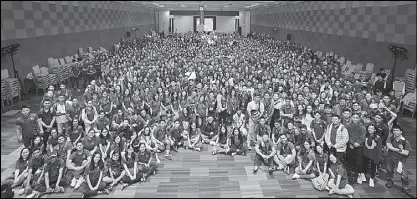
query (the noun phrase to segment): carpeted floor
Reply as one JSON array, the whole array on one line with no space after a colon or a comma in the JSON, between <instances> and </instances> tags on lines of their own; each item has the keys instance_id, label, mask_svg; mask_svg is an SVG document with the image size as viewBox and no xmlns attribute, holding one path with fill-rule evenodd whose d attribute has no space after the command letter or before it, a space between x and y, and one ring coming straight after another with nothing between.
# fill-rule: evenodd
<instances>
[{"instance_id":1,"label":"carpeted floor","mask_svg":"<svg viewBox=\"0 0 417 199\"><path fill-rule=\"evenodd\" d=\"M266 172L260 171L257 175L252 174L254 155L253 149L247 156L237 156L233 157L222 155L211 156L211 147L205 146L201 152L181 150L177 153L173 153L173 161L165 160L162 156L159 172L156 176L152 176L145 182L135 184L121 191L119 184L110 194L96 197L125 197L129 198L160 197L272 197L307 197L311 198L340 197L336 195L330 195L326 192L320 192L314 189L310 181L304 180L291 180L292 175L287 175L282 172L275 172L272 179ZM33 111L38 111L41 96L31 96L22 101L16 103L12 106L6 107L2 110L1 121L1 180L13 172L14 166L22 147L17 143L15 123L21 104L29 105ZM382 172L377 178L374 189L366 183L354 185L355 191L354 198L361 198L376 197L387 198L397 197L404 198L409 197L397 188L386 189L385 185L385 176ZM413 151L406 165L411 183L412 190L416 193L416 120L405 117L398 120L405 130L404 136L410 140ZM75 198L80 197L80 193L75 192L70 188L66 188L66 192L61 194L52 194L43 197ZM400 177L396 172L395 179L396 184L401 185Z\"/></svg>"}]
</instances>

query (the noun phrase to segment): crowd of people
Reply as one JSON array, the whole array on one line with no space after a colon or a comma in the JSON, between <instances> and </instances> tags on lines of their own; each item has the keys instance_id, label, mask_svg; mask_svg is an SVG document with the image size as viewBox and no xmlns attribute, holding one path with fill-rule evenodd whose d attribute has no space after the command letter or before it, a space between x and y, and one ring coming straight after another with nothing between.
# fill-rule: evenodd
<instances>
[{"instance_id":1,"label":"crowd of people","mask_svg":"<svg viewBox=\"0 0 417 199\"><path fill-rule=\"evenodd\" d=\"M95 73L92 63L76 64L70 90L63 82L58 89L50 86L41 103L41 108L37 113L26 106L22 106L22 114L17 120L17 138L24 146L16 163L16 171L4 183L14 188L23 184L24 189L18 194L26 194L30 197L38 197L42 194L64 192L67 184L83 193L84 197L108 193L119 183L123 189L134 183L143 182L157 173L161 157L167 158L165 165L174 158L179 148L197 151L202 151L212 146L212 154L245 155L252 150L256 153L253 172L257 173L261 165L267 166L270 176L276 171L282 171L287 174L293 173L293 179L311 179L315 188L334 194L352 196L354 192L353 183L369 182L369 186L374 187L378 171L387 169L386 187L392 188L395 167L401 175L404 192L411 195L405 164L411 150L410 142L402 135L403 129L395 123L401 99L396 98L393 91L386 88L383 72L376 75L377 79L358 79L352 74L343 74L342 65L332 56L319 57L310 49L299 44L279 41L265 36L254 36L247 38L221 33L204 34L200 33L172 34L166 37L146 37L142 39L124 39L115 52L104 52L93 60L101 66L100 72ZM73 96L72 91L83 89L83 96ZM86 82L86 87L80 87L79 80Z\"/></svg>"}]
</instances>

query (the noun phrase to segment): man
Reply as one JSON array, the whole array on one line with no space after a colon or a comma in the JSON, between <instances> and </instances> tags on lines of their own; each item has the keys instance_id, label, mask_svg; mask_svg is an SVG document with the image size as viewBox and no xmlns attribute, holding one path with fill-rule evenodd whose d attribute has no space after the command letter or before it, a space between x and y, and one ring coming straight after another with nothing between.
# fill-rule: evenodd
<instances>
[{"instance_id":1,"label":"man","mask_svg":"<svg viewBox=\"0 0 417 199\"><path fill-rule=\"evenodd\" d=\"M105 129L103 128L109 129L110 122L109 117L108 119L105 115L105 113L102 109L101 111L100 109L98 118L96 122L97 130L101 131L101 130Z\"/></svg>"},{"instance_id":2,"label":"man","mask_svg":"<svg viewBox=\"0 0 417 199\"><path fill-rule=\"evenodd\" d=\"M67 89L65 83L61 82L60 85L60 90L58 90L56 94L57 96L64 95L65 99L65 101L71 101L72 95L71 90Z\"/></svg>"},{"instance_id":3,"label":"man","mask_svg":"<svg viewBox=\"0 0 417 199\"><path fill-rule=\"evenodd\" d=\"M325 144L326 142L328 148L336 148L336 155L339 160L344 163L345 159L346 145L349 139L349 135L347 130L343 124L341 124L340 120L340 116L336 114L332 114L332 124L329 125L326 132L325 139Z\"/></svg>"},{"instance_id":4,"label":"man","mask_svg":"<svg viewBox=\"0 0 417 199\"><path fill-rule=\"evenodd\" d=\"M282 113L281 116L283 119L283 126L286 126L289 121L292 120L294 113L295 115L295 111L296 111L289 98L287 98L285 99L285 103L282 107L281 105L281 109Z\"/></svg>"},{"instance_id":5,"label":"man","mask_svg":"<svg viewBox=\"0 0 417 199\"><path fill-rule=\"evenodd\" d=\"M70 121L73 119L70 117L71 109L70 111L71 106L66 100L65 102L65 97L64 93L60 93L58 98L58 102L54 104L53 108L53 112L54 112L56 116L55 115L57 126L57 130L59 134L63 134L65 129L65 132L68 132L70 127Z\"/></svg>"},{"instance_id":6,"label":"man","mask_svg":"<svg viewBox=\"0 0 417 199\"><path fill-rule=\"evenodd\" d=\"M158 147L157 152L159 153L164 151L165 149L165 158L169 160L172 160L172 156L170 154L171 146L171 140L170 142L167 138L167 132L166 128L167 128L165 119L167 118L161 117L160 123L159 124L153 132L153 135L158 145Z\"/></svg>"},{"instance_id":7,"label":"man","mask_svg":"<svg viewBox=\"0 0 417 199\"><path fill-rule=\"evenodd\" d=\"M73 177L70 186L74 188L74 190L79 188L82 184L84 182L84 178L83 176L85 168L91 161L91 155L89 151L85 149L84 150L84 146L83 142L78 142L76 146L76 151L75 151L70 155L69 160L68 160L66 165L70 174L72 174Z\"/></svg>"},{"instance_id":8,"label":"man","mask_svg":"<svg viewBox=\"0 0 417 199\"><path fill-rule=\"evenodd\" d=\"M70 116L68 116L72 119L74 119L76 116L78 120L80 118L82 109L84 108L82 103L79 102L78 98L74 97L73 96L71 105L70 110Z\"/></svg>"},{"instance_id":9,"label":"man","mask_svg":"<svg viewBox=\"0 0 417 199\"><path fill-rule=\"evenodd\" d=\"M255 140L256 138L256 131L255 133L258 123L258 121L263 114L264 112L264 104L260 101L260 97L259 93L255 93L254 95L254 99L248 104L247 109L249 117L248 132L248 137L247 142L248 146L248 150L251 150L251 142Z\"/></svg>"},{"instance_id":10,"label":"man","mask_svg":"<svg viewBox=\"0 0 417 199\"><path fill-rule=\"evenodd\" d=\"M217 138L218 133L218 125L214 121L213 115L209 115L207 119L207 123L205 125L201 130L201 134L203 142L204 143L212 145L214 145Z\"/></svg>"},{"instance_id":11,"label":"man","mask_svg":"<svg viewBox=\"0 0 417 199\"><path fill-rule=\"evenodd\" d=\"M269 167L268 171L271 176L274 170L272 167L273 167L273 160L276 153L276 150L274 145L270 139L269 141L269 135L267 134L262 134L262 139L258 140L256 145L255 146L255 153L256 151L255 160L255 168L253 169L253 173L256 174L259 168L262 164L264 164Z\"/></svg>"},{"instance_id":12,"label":"man","mask_svg":"<svg viewBox=\"0 0 417 199\"><path fill-rule=\"evenodd\" d=\"M386 184L385 184L387 188L391 188L394 183L393 179L395 166L398 165L397 171L401 174L401 178L403 190L409 196L414 198L416 197L412 191L410 190L409 181L407 173L405 166L408 158L412 150L410 142L402 136L403 131L400 126L394 125L392 129L392 135L388 136L387 143L388 152L386 161L387 169L387 180Z\"/></svg>"},{"instance_id":13,"label":"man","mask_svg":"<svg viewBox=\"0 0 417 199\"><path fill-rule=\"evenodd\" d=\"M345 108L342 113L342 116L341 123L346 126L350 121L352 113L350 112L352 112L350 108Z\"/></svg>"},{"instance_id":14,"label":"man","mask_svg":"<svg viewBox=\"0 0 417 199\"><path fill-rule=\"evenodd\" d=\"M277 145L277 152L273 159L274 161L278 166L279 167L274 170L284 170L288 175L289 173L289 169L291 165L295 163L296 153L295 147L294 147L293 143L289 142L287 138L287 134L282 133L279 138L279 142Z\"/></svg>"},{"instance_id":15,"label":"man","mask_svg":"<svg viewBox=\"0 0 417 199\"><path fill-rule=\"evenodd\" d=\"M27 195L29 195L32 190L32 185L35 185L40 184L42 177L43 179L44 173L44 169L43 171L44 163L44 158L41 154L42 149L38 148L34 148L33 150L32 148L32 153L31 158L28 164L28 169L25 189L24 190Z\"/></svg>"},{"instance_id":16,"label":"man","mask_svg":"<svg viewBox=\"0 0 417 199\"><path fill-rule=\"evenodd\" d=\"M66 178L64 175L65 161L62 159L58 158L56 152L51 152L47 157L44 168L44 178L40 183L35 185L34 188L35 192L33 197L36 198L40 197L41 193L63 193L64 191L63 185L64 187L66 183Z\"/></svg>"},{"instance_id":17,"label":"man","mask_svg":"<svg viewBox=\"0 0 417 199\"><path fill-rule=\"evenodd\" d=\"M117 114L116 114L112 116L111 131L115 131L115 130L119 129L119 128L123 123L124 116L123 115L123 111L121 109L117 109Z\"/></svg>"},{"instance_id":18,"label":"man","mask_svg":"<svg viewBox=\"0 0 417 199\"><path fill-rule=\"evenodd\" d=\"M262 116L259 120L259 124L256 129L255 132L257 136L257 140L260 140L261 139L261 135L266 134L268 134L269 137L271 137L271 130L269 125L267 124L266 123L266 119L263 117Z\"/></svg>"},{"instance_id":19,"label":"man","mask_svg":"<svg viewBox=\"0 0 417 199\"><path fill-rule=\"evenodd\" d=\"M48 144L48 139L50 135L50 133L53 127L56 120L56 116L54 112L52 107L50 105L50 99L45 99L43 102L43 106L41 110L39 111L38 115L40 127L40 134L43 135L44 149L43 149L45 153L47 142Z\"/></svg>"},{"instance_id":20,"label":"man","mask_svg":"<svg viewBox=\"0 0 417 199\"><path fill-rule=\"evenodd\" d=\"M31 146L31 142L35 135L34 134L41 126L39 122L39 118L37 114L33 113L30 113L30 108L24 105L21 107L21 111L22 115L21 116L17 118L16 122L17 128L17 140L20 144L23 141L24 146L28 148Z\"/></svg>"},{"instance_id":21,"label":"man","mask_svg":"<svg viewBox=\"0 0 417 199\"><path fill-rule=\"evenodd\" d=\"M177 153L178 149L178 146L180 146L180 144L183 138L182 134L183 130L181 124L179 120L175 120L173 128L170 129L168 136L168 140L170 140L172 145L172 149L176 151Z\"/></svg>"},{"instance_id":22,"label":"man","mask_svg":"<svg viewBox=\"0 0 417 199\"><path fill-rule=\"evenodd\" d=\"M349 137L347 153L348 165L346 166L349 166L354 169L355 173L355 178L357 175L357 180L358 184L362 184L363 181L366 181L365 175L363 169L362 171L362 167L363 161L362 163L363 155L363 148L367 131L365 126L360 120L360 115L357 113L353 113L351 118L351 122L349 122L346 126L347 131L348 129Z\"/></svg>"}]
</instances>

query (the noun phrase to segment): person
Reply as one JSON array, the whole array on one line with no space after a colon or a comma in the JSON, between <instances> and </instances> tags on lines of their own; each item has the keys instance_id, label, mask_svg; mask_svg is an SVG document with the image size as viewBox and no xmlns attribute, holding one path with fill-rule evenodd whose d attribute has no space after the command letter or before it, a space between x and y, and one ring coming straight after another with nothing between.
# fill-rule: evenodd
<instances>
[{"instance_id":1,"label":"person","mask_svg":"<svg viewBox=\"0 0 417 199\"><path fill-rule=\"evenodd\" d=\"M81 117L85 126L85 131L88 132L91 128L94 129L96 128L96 125L95 125L98 118L98 114L96 109L93 105L93 101L92 100L88 100L85 108L83 110L82 108Z\"/></svg>"},{"instance_id":2,"label":"person","mask_svg":"<svg viewBox=\"0 0 417 199\"><path fill-rule=\"evenodd\" d=\"M96 123L97 130L99 130L96 132L99 132L106 128L107 129L109 129L110 125L110 121L107 117L104 110L100 110L99 113Z\"/></svg>"},{"instance_id":3,"label":"person","mask_svg":"<svg viewBox=\"0 0 417 199\"><path fill-rule=\"evenodd\" d=\"M250 143L254 141L256 138L256 131L258 123L259 118L260 119L264 112L264 105L260 100L260 94L255 92L253 100L249 102L247 106L247 110L249 118L248 131L248 140L247 138L248 146L248 150L252 149L251 148L251 144Z\"/></svg>"},{"instance_id":4,"label":"person","mask_svg":"<svg viewBox=\"0 0 417 199\"><path fill-rule=\"evenodd\" d=\"M34 113L30 113L30 108L25 105L23 105L20 110L22 115L18 117L16 121L17 131L17 139L18 143L23 143L25 147L29 148L33 139L35 135L34 133L38 131L41 127L41 126L38 120L39 119L38 115Z\"/></svg>"},{"instance_id":5,"label":"person","mask_svg":"<svg viewBox=\"0 0 417 199\"><path fill-rule=\"evenodd\" d=\"M153 137L155 138L155 142L158 144L158 148L157 152L160 153L165 151L165 153L164 157L169 160L172 160L172 155L170 154L171 146L171 142L172 141L168 140L167 127L165 119L161 117L160 123L159 124L153 132Z\"/></svg>"},{"instance_id":6,"label":"person","mask_svg":"<svg viewBox=\"0 0 417 199\"><path fill-rule=\"evenodd\" d=\"M374 188L375 184L374 179L376 174L377 168L377 166L381 160L382 156L382 141L380 136L376 134L376 130L374 125L369 125L367 128L367 132L364 144L363 150L363 154L362 169L364 173L366 173L368 169L369 164L370 166L370 171L369 186ZM362 178L362 181L366 181L366 178Z\"/></svg>"},{"instance_id":7,"label":"person","mask_svg":"<svg viewBox=\"0 0 417 199\"><path fill-rule=\"evenodd\" d=\"M197 124L196 122L192 122L190 131L188 133L185 145L188 149L199 151L201 151L202 144L201 133L200 128L197 128Z\"/></svg>"},{"instance_id":8,"label":"person","mask_svg":"<svg viewBox=\"0 0 417 199\"><path fill-rule=\"evenodd\" d=\"M297 158L298 158L298 167L295 168L295 172L292 178L295 179L303 178L304 179L311 179L316 177L313 171L314 165L313 165L315 156L314 152L311 148L311 145L309 140L305 140L303 144L303 148L300 151Z\"/></svg>"},{"instance_id":9,"label":"person","mask_svg":"<svg viewBox=\"0 0 417 199\"><path fill-rule=\"evenodd\" d=\"M327 126L324 120L321 119L321 115L320 112L316 111L314 114L314 118L310 125L310 127L311 133L316 143L316 145L320 145L323 147L324 145L325 139L325 134Z\"/></svg>"},{"instance_id":10,"label":"person","mask_svg":"<svg viewBox=\"0 0 417 199\"><path fill-rule=\"evenodd\" d=\"M96 150L101 153L104 163L107 158L108 158L111 151L112 140L113 140L107 128L103 128L105 129L102 129L99 136L98 147L99 150Z\"/></svg>"},{"instance_id":11,"label":"person","mask_svg":"<svg viewBox=\"0 0 417 199\"><path fill-rule=\"evenodd\" d=\"M68 142L65 136L66 135L61 134L59 136L58 134L58 139L57 144L53 149L53 151L56 151L57 155L58 158L63 160L66 162L68 161L71 154L73 147L71 143L72 142Z\"/></svg>"},{"instance_id":12,"label":"person","mask_svg":"<svg viewBox=\"0 0 417 199\"><path fill-rule=\"evenodd\" d=\"M70 143L71 141L72 146L75 147L77 142L81 141L85 134L82 126L79 122L79 120L77 117L74 117L73 121L72 119L72 125L70 128L69 132L67 132L67 138Z\"/></svg>"},{"instance_id":13,"label":"person","mask_svg":"<svg viewBox=\"0 0 417 199\"><path fill-rule=\"evenodd\" d=\"M323 147L322 145L316 145L315 149L316 149L315 153L314 166L314 172L316 176L328 175L328 165L329 167L328 158L329 160L328 154L324 152Z\"/></svg>"},{"instance_id":14,"label":"person","mask_svg":"<svg viewBox=\"0 0 417 199\"><path fill-rule=\"evenodd\" d=\"M264 164L269 167L268 171L271 176L274 170L272 167L273 167L273 158L276 153L276 150L274 144L269 139L269 135L267 134L262 134L262 139L258 140L256 145L255 146L255 153L256 151L255 160L255 168L253 169L253 173L257 173L258 170L260 165Z\"/></svg>"},{"instance_id":15,"label":"person","mask_svg":"<svg viewBox=\"0 0 417 199\"><path fill-rule=\"evenodd\" d=\"M328 125L327 131L325 137L325 142L328 148L336 148L337 152L336 155L339 161L343 162L344 164L345 160L346 145L349 139L349 135L347 130L345 126L344 125L340 123L340 116L336 114L332 114L332 124Z\"/></svg>"},{"instance_id":16,"label":"person","mask_svg":"<svg viewBox=\"0 0 417 199\"><path fill-rule=\"evenodd\" d=\"M215 145L213 146L212 153L214 155L218 154L216 153L221 153L228 154L230 150L230 148L228 144L228 140L230 136L230 135L227 131L227 129L225 125L221 125L218 132L216 142L215 140Z\"/></svg>"},{"instance_id":17,"label":"person","mask_svg":"<svg viewBox=\"0 0 417 199\"><path fill-rule=\"evenodd\" d=\"M35 137L34 138L31 145L30 149L32 152L36 149L41 149L41 153L42 155L45 147L44 146L43 139L41 135L38 135Z\"/></svg>"},{"instance_id":18,"label":"person","mask_svg":"<svg viewBox=\"0 0 417 199\"><path fill-rule=\"evenodd\" d=\"M126 150L126 152L122 157L122 164L124 169L126 173L122 180L123 183L121 187L122 190L126 188L128 186L137 182L139 182L144 179L143 178L143 173L138 171L138 155L134 152L133 147L129 145Z\"/></svg>"},{"instance_id":19,"label":"person","mask_svg":"<svg viewBox=\"0 0 417 199\"><path fill-rule=\"evenodd\" d=\"M83 193L82 198L87 198L93 196L95 196L101 194L109 194L109 190L107 189L106 188L106 184L103 180L105 169L105 165L101 156L101 153L97 151L92 156L92 160L86 168L84 173L86 181L82 184L81 192Z\"/></svg>"},{"instance_id":20,"label":"person","mask_svg":"<svg viewBox=\"0 0 417 199\"><path fill-rule=\"evenodd\" d=\"M407 173L406 164L405 164L412 150L410 142L402 135L403 131L401 127L395 124L392 129L392 135L388 136L387 143L388 152L386 160L387 172L387 180L386 184L385 184L387 188L391 188L394 183L393 179L395 166L397 165L397 171L401 174L401 178L403 190L406 194L412 197L415 197L414 193L410 190L409 179Z\"/></svg>"},{"instance_id":21,"label":"person","mask_svg":"<svg viewBox=\"0 0 417 199\"><path fill-rule=\"evenodd\" d=\"M229 146L230 152L230 153L232 157L236 155L242 155L246 156L247 149L245 145L246 145L246 138L243 134L239 129L240 128L235 127L233 130L232 134L227 141Z\"/></svg>"},{"instance_id":22,"label":"person","mask_svg":"<svg viewBox=\"0 0 417 199\"><path fill-rule=\"evenodd\" d=\"M44 176L44 158L41 152L43 150L40 148L33 148L32 151L31 149L32 153L31 159L28 164L28 174L25 187L24 192L26 195L30 195L34 186L35 185L40 184L41 181Z\"/></svg>"},{"instance_id":23,"label":"person","mask_svg":"<svg viewBox=\"0 0 417 199\"><path fill-rule=\"evenodd\" d=\"M95 131L94 129L90 129L87 133L85 137L82 139L83 147L84 149L89 151L90 154L94 154L98 149L99 151L99 147L100 139L95 135Z\"/></svg>"},{"instance_id":24,"label":"person","mask_svg":"<svg viewBox=\"0 0 417 199\"><path fill-rule=\"evenodd\" d=\"M346 170L343 166L343 164L339 161L336 148L331 148L329 154L330 165L329 170L330 178L328 182L328 187L326 187L326 190L328 190L330 195L335 193L341 195L345 195L349 197L349 198L353 198L354 190L352 186L348 184L348 179Z\"/></svg>"},{"instance_id":25,"label":"person","mask_svg":"<svg viewBox=\"0 0 417 199\"><path fill-rule=\"evenodd\" d=\"M269 124L266 123L266 120L262 115L259 120L259 123L256 128L255 131L257 138L257 140L261 139L261 135L266 134L268 134L269 137L271 137L271 130Z\"/></svg>"},{"instance_id":26,"label":"person","mask_svg":"<svg viewBox=\"0 0 417 199\"><path fill-rule=\"evenodd\" d=\"M38 116L40 125L39 129L40 129L39 133L42 135L43 135L44 146L45 148L43 148L44 152L46 152L46 147L48 142L49 136L51 135L51 131L53 127L54 129L56 119L56 115L53 108L50 105L50 99L46 99L44 100L43 101L43 106L41 110L39 111Z\"/></svg>"},{"instance_id":27,"label":"person","mask_svg":"<svg viewBox=\"0 0 417 199\"><path fill-rule=\"evenodd\" d=\"M32 196L34 198L38 198L42 196L40 195L51 193L62 193L66 190L63 188L66 184L66 180L67 181L65 174L64 176L65 160L58 158L56 151L49 153L48 154L45 159L44 171L44 178L38 183L34 185L34 190L31 195L28 196L28 197Z\"/></svg>"},{"instance_id":28,"label":"person","mask_svg":"<svg viewBox=\"0 0 417 199\"><path fill-rule=\"evenodd\" d=\"M203 143L214 145L215 143L215 141L218 137L216 133L215 132L217 131L219 127L218 126L214 121L213 115L209 115L207 121L205 125L202 129L202 135L201 133Z\"/></svg>"},{"instance_id":29,"label":"person","mask_svg":"<svg viewBox=\"0 0 417 199\"><path fill-rule=\"evenodd\" d=\"M157 171L158 164L156 160L152 158L152 154L148 149L147 151L145 143L140 143L139 147L139 151L137 154L138 158L138 171L141 173L143 173L141 181L143 182L151 175L155 175Z\"/></svg>"},{"instance_id":30,"label":"person","mask_svg":"<svg viewBox=\"0 0 417 199\"><path fill-rule=\"evenodd\" d=\"M107 159L105 168L109 169L107 170L106 170L103 178L103 182L107 184L109 184L108 189L112 191L113 187L119 183L125 175L126 173L123 169L120 158L120 151L116 150L111 155L109 159Z\"/></svg>"},{"instance_id":31,"label":"person","mask_svg":"<svg viewBox=\"0 0 417 199\"><path fill-rule=\"evenodd\" d=\"M296 155L296 150L293 144L294 143L289 142L287 138L287 134L282 133L279 136L278 144L276 146L277 152L275 156L274 157L274 162L279 166L274 168L276 170L283 170L288 176L290 167L291 166L295 163Z\"/></svg>"},{"instance_id":32,"label":"person","mask_svg":"<svg viewBox=\"0 0 417 199\"><path fill-rule=\"evenodd\" d=\"M72 119L70 116L71 110L70 111L71 105L66 100L65 93L61 92L58 98L58 102L54 104L52 108L55 118L55 120L57 128L59 134L63 134L68 133L70 125L70 123Z\"/></svg>"},{"instance_id":33,"label":"person","mask_svg":"<svg viewBox=\"0 0 417 199\"><path fill-rule=\"evenodd\" d=\"M67 170L68 168L70 178L72 178L70 186L74 188L74 190L78 189L82 184L84 181L84 177L83 177L86 166L91 162L91 155L89 151L85 149L84 150L84 146L83 142L78 142L76 146L76 150L70 155L69 159L66 164Z\"/></svg>"},{"instance_id":34,"label":"person","mask_svg":"<svg viewBox=\"0 0 417 199\"><path fill-rule=\"evenodd\" d=\"M23 184L25 187L28 183L24 184L24 183L27 178L29 169L29 163L31 158L30 149L26 147L25 147L21 149L19 158L16 162L15 166L15 170L11 176L6 177L4 181L1 183L10 185L12 189L19 186Z\"/></svg>"},{"instance_id":35,"label":"person","mask_svg":"<svg viewBox=\"0 0 417 199\"><path fill-rule=\"evenodd\" d=\"M359 113L356 112L352 114L350 121L346 126L346 128L349 134L349 139L348 143L347 151L348 167L349 165L352 169L353 167L354 175L357 179L357 183L361 185L364 180L366 180L365 175L362 169L363 151L363 145L365 140L366 134L366 128L360 121L360 117Z\"/></svg>"},{"instance_id":36,"label":"person","mask_svg":"<svg viewBox=\"0 0 417 199\"><path fill-rule=\"evenodd\" d=\"M275 145L277 145L279 140L280 135L283 133L283 127L282 129L281 124L279 120L277 120L274 122L274 126L271 133L271 139Z\"/></svg>"}]
</instances>

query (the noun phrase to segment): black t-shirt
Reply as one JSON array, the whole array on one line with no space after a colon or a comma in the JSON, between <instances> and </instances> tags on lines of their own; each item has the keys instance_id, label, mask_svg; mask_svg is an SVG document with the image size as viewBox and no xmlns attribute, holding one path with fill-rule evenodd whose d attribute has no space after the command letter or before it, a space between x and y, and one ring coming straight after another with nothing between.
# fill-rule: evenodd
<instances>
[{"instance_id":1,"label":"black t-shirt","mask_svg":"<svg viewBox=\"0 0 417 199\"><path fill-rule=\"evenodd\" d=\"M38 117L47 125L49 125L53 119L53 118L55 115L56 114L52 111L51 107L47 113L43 108L40 112L39 110Z\"/></svg>"}]
</instances>

